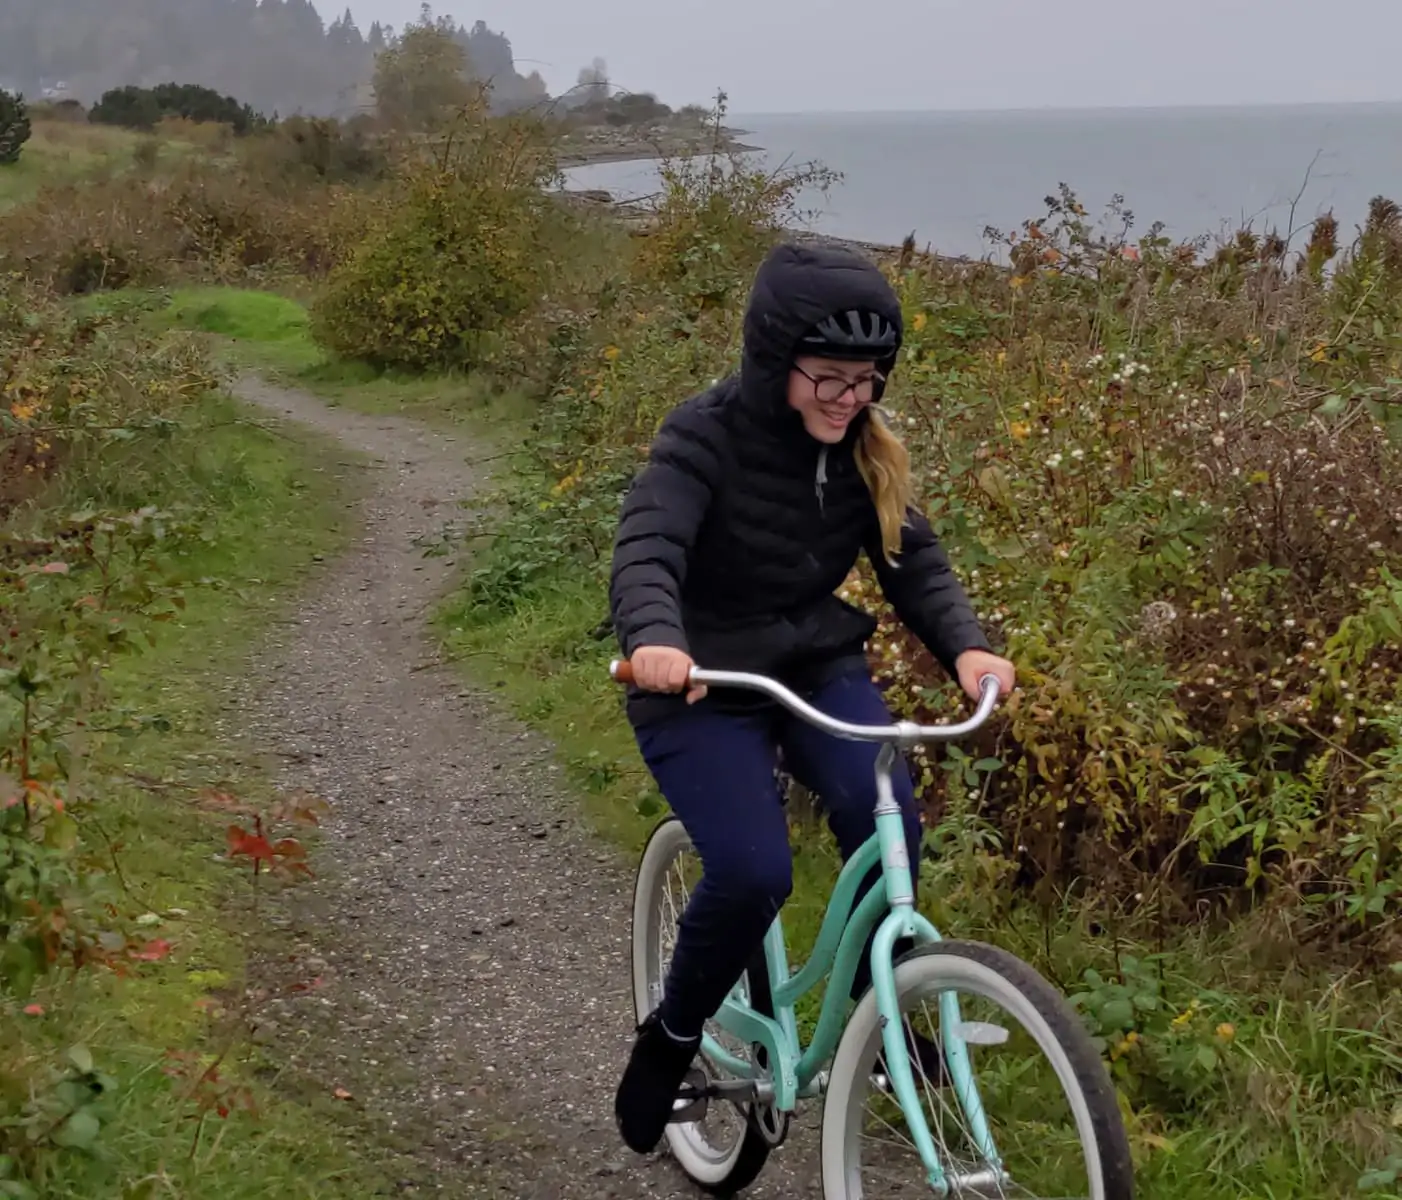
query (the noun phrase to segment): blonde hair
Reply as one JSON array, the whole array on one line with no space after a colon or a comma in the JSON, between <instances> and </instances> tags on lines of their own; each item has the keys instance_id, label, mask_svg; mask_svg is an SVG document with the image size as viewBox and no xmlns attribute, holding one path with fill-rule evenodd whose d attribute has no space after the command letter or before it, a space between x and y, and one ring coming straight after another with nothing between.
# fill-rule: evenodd
<instances>
[{"instance_id":1,"label":"blonde hair","mask_svg":"<svg viewBox=\"0 0 1402 1200\"><path fill-rule=\"evenodd\" d=\"M909 454L902 442L889 428L878 411L872 408L861 431L855 451L856 465L872 496L880 526L884 557L893 566L900 552L902 533L913 496Z\"/></svg>"}]
</instances>

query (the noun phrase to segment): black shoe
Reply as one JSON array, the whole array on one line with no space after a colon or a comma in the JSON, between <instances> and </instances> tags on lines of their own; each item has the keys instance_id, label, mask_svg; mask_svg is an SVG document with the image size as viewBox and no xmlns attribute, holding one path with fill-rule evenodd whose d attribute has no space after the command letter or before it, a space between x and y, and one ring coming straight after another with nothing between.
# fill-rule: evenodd
<instances>
[{"instance_id":1,"label":"black shoe","mask_svg":"<svg viewBox=\"0 0 1402 1200\"><path fill-rule=\"evenodd\" d=\"M950 1081L943 1053L939 1044L907 1025L905 1029L907 1049L911 1057L911 1066L918 1089L922 1077L931 1087L940 1088L947 1086ZM890 1078L886 1066L885 1056L883 1048L878 1054L872 1075L883 1092L891 1090Z\"/></svg>"},{"instance_id":2,"label":"black shoe","mask_svg":"<svg viewBox=\"0 0 1402 1200\"><path fill-rule=\"evenodd\" d=\"M654 1011L638 1027L638 1035L615 1097L615 1117L622 1140L639 1155L652 1152L660 1141L672 1115L674 1101L700 1046L700 1037L684 1042L674 1039L663 1027L658 1012Z\"/></svg>"}]
</instances>

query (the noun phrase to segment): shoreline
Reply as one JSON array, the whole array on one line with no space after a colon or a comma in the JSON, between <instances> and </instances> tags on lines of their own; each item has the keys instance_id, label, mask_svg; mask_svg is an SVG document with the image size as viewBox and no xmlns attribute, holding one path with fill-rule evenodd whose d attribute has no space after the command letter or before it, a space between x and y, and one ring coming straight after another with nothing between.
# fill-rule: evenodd
<instances>
[{"instance_id":1,"label":"shoreline","mask_svg":"<svg viewBox=\"0 0 1402 1200\"><path fill-rule=\"evenodd\" d=\"M572 169L599 164L609 164L656 161L669 157L689 157L709 153L712 147L686 146L672 147L662 150L646 146L626 146L601 148L600 150L581 153L567 153L559 156L558 165L563 169ZM726 141L722 147L723 152L740 154L761 152L763 148L741 142Z\"/></svg>"},{"instance_id":2,"label":"shoreline","mask_svg":"<svg viewBox=\"0 0 1402 1200\"><path fill-rule=\"evenodd\" d=\"M557 159L558 165L565 170L605 163L609 164L656 161L670 157L692 157L710 154L716 149L725 154L761 153L764 148L741 141L752 132L741 129L721 128L718 147L712 130L704 128L693 131L662 131L653 136L603 135L596 142L571 145L569 139Z\"/></svg>"},{"instance_id":3,"label":"shoreline","mask_svg":"<svg viewBox=\"0 0 1402 1200\"><path fill-rule=\"evenodd\" d=\"M905 244L864 239L789 227L782 232L785 237L796 242L840 246L855 250L880 263L900 259L908 254L910 258L954 266L972 267L986 264L991 260L964 255L943 254L928 247L923 248L916 238L908 253ZM648 237L650 215L645 206L652 196L640 196L630 200L620 200L605 188L562 187L555 194L568 203L590 209L614 220L636 237ZM658 161L659 155L647 155L634 158L598 159L576 164L561 163L562 169L570 169L571 165L585 166L595 162Z\"/></svg>"}]
</instances>

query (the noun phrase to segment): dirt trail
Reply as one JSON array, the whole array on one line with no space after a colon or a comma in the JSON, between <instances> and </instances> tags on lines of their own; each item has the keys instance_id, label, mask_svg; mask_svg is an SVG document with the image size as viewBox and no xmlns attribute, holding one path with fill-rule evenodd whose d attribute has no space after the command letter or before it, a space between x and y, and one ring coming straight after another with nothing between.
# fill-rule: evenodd
<instances>
[{"instance_id":1,"label":"dirt trail","mask_svg":"<svg viewBox=\"0 0 1402 1200\"><path fill-rule=\"evenodd\" d=\"M424 621L453 576L448 559L423 557L413 539L436 533L480 481L470 465L471 445L403 418L364 415L325 404L314 396L245 376L234 389L244 401L333 437L372 461L359 544L327 573L256 666L243 728L284 760L281 784L317 790L335 805L319 852L319 879L294 893L301 969L323 974L325 986L297 1000L274 1002L266 1036L290 1047L313 1087L346 1087L369 1112L384 1113L419 1167L403 1189L414 1194L578 1200L700 1196L665 1154L642 1160L625 1150L612 1124L612 1093L632 1034L627 979L631 865L586 830L543 739L512 720L492 698L439 661ZM816 1111L808 1111L748 1196L760 1200L816 1196Z\"/></svg>"}]
</instances>

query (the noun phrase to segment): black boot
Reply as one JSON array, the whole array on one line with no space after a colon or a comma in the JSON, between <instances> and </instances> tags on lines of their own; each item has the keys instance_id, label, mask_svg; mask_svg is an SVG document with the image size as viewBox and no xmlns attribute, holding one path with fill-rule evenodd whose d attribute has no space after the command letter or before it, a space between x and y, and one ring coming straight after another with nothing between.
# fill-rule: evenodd
<instances>
[{"instance_id":1,"label":"black boot","mask_svg":"<svg viewBox=\"0 0 1402 1200\"><path fill-rule=\"evenodd\" d=\"M638 1027L638 1035L615 1097L615 1117L622 1139L635 1152L645 1154L653 1151L663 1136L681 1085L699 1049L700 1036L685 1042L674 1038L663 1028L658 1011L654 1011Z\"/></svg>"}]
</instances>

